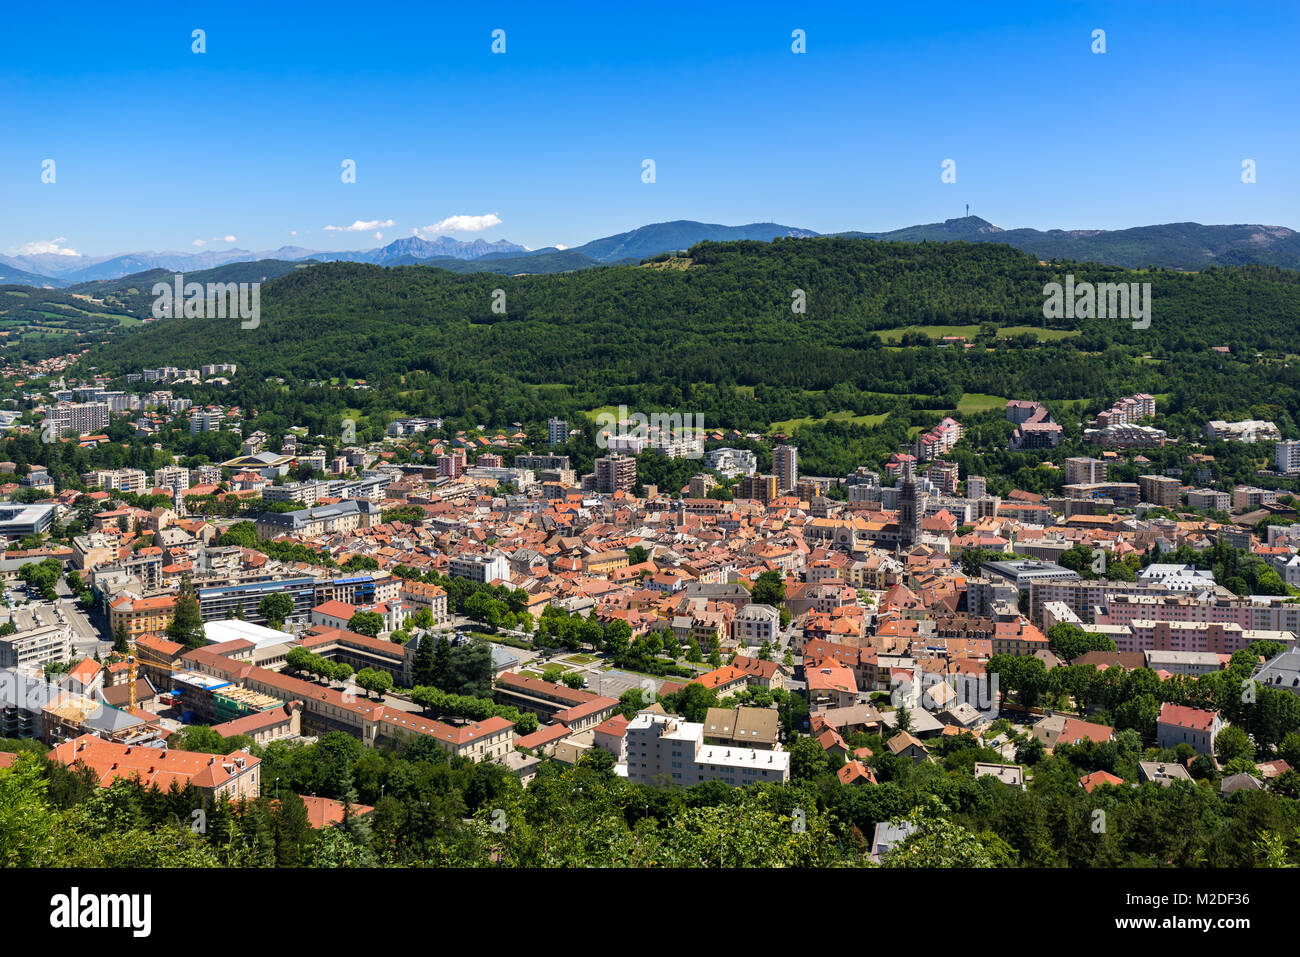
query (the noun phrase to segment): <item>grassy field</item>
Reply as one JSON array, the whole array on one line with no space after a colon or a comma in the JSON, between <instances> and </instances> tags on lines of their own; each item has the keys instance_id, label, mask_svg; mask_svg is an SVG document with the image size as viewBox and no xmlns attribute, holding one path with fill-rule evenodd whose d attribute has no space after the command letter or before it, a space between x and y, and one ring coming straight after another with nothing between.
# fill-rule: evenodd
<instances>
[{"instance_id":1,"label":"grassy field","mask_svg":"<svg viewBox=\"0 0 1300 957\"><path fill-rule=\"evenodd\" d=\"M845 421L855 424L861 424L871 426L879 425L888 417L888 413L861 415L856 415L850 411L841 411L828 414L820 418L806 417L771 423L770 431L791 434L796 427L817 423L832 421Z\"/></svg>"},{"instance_id":2,"label":"grassy field","mask_svg":"<svg viewBox=\"0 0 1300 957\"><path fill-rule=\"evenodd\" d=\"M963 336L969 341L973 340L979 331L979 325L956 325L946 326L938 325L909 326L876 331L884 342L899 342L906 331L912 330L921 332L933 339L939 339L945 336ZM1000 327L998 331L998 337L1011 337L1028 333L1035 334L1041 341L1056 340L1078 335L1078 330L1047 329L1033 326L1016 325Z\"/></svg>"},{"instance_id":3,"label":"grassy field","mask_svg":"<svg viewBox=\"0 0 1300 957\"><path fill-rule=\"evenodd\" d=\"M982 412L998 409L1004 409L1007 401L1006 397L985 394L965 393L957 405L957 412L966 414Z\"/></svg>"}]
</instances>

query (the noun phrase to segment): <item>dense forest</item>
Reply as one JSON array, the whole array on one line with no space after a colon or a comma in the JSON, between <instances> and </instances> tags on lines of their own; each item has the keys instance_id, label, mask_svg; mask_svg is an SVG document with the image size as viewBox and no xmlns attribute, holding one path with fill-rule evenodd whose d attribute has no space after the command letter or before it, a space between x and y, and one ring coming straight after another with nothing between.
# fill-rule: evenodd
<instances>
[{"instance_id":1,"label":"dense forest","mask_svg":"<svg viewBox=\"0 0 1300 957\"><path fill-rule=\"evenodd\" d=\"M356 420L359 440L379 437L387 420L400 414L441 415L455 428L531 426L557 414L580 426L607 405L698 414L708 427L767 433L784 421L799 444L805 472L840 475L862 464L874 465L970 395L1044 399L1077 443L1082 420L1136 390L1160 395L1160 426L1183 438L1196 436L1207 418L1271 417L1291 436L1300 413L1300 371L1289 351L1300 310L1300 274L1263 266L1212 268L1201 273L1135 272L1091 264L1048 264L1007 246L969 243L904 243L824 237L697 244L684 258L658 257L639 266L611 266L552 276L458 275L427 266L386 268L344 262L310 266L264 284L260 328L244 331L229 320L168 319L114 336L88 353L77 368L115 376L164 363L185 367L226 360L241 367L230 389L202 387L187 391L198 402L237 404L261 417L257 426L274 435L290 424L305 425L311 433L337 437L344 415ZM1043 319L1043 286L1070 274L1078 281L1152 283L1152 326L1136 331L1123 319ZM990 411L984 452L1005 444L1005 431ZM974 342L972 348L945 346L936 340L949 328ZM805 296L806 312L791 311L797 289ZM573 452L582 461L595 449L588 445ZM1035 467L1027 455L1011 470Z\"/></svg>"}]
</instances>

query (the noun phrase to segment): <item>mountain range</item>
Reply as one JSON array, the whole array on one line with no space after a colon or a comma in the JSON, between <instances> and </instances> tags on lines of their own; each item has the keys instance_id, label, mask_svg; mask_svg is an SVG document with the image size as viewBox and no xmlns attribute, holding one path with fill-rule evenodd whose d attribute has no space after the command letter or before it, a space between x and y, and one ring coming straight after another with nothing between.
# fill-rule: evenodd
<instances>
[{"instance_id":1,"label":"mountain range","mask_svg":"<svg viewBox=\"0 0 1300 957\"><path fill-rule=\"evenodd\" d=\"M534 250L506 241L405 238L372 249L332 252L287 245L271 251L138 252L99 257L74 256L49 253L0 257L0 283L61 287L132 276L152 270L191 272L237 263L271 260L290 262L348 261L386 266L422 264L460 272L515 274L557 273L603 265L636 262L661 253L683 250L701 241L770 240L777 237L815 237L816 231L773 223L730 226L684 220L648 225L566 249L555 247ZM844 232L837 236L892 241L989 242L1007 244L1047 260L1060 259L1137 268L1152 266L1195 272L1212 265L1262 264L1300 270L1300 233L1282 226L1179 223L1144 226L1120 230L1003 229L977 216L964 217L883 232Z\"/></svg>"}]
</instances>

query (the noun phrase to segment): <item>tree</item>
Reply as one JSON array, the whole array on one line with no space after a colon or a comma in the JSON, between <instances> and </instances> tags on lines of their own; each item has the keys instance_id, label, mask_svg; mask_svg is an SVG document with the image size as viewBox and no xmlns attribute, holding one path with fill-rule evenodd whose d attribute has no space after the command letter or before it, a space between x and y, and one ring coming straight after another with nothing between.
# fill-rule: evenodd
<instances>
[{"instance_id":1,"label":"tree","mask_svg":"<svg viewBox=\"0 0 1300 957\"><path fill-rule=\"evenodd\" d=\"M189 577L185 576L182 581L172 619L165 630L168 638L190 649L196 649L207 645L199 604Z\"/></svg>"},{"instance_id":2,"label":"tree","mask_svg":"<svg viewBox=\"0 0 1300 957\"><path fill-rule=\"evenodd\" d=\"M289 616L293 614L295 606L292 598L284 592L277 592L265 596L259 601L258 608L259 615L263 617L269 628L280 630Z\"/></svg>"},{"instance_id":3,"label":"tree","mask_svg":"<svg viewBox=\"0 0 1300 957\"><path fill-rule=\"evenodd\" d=\"M1241 727L1230 725L1220 730L1215 738L1214 749L1219 762L1225 765L1237 758L1253 758L1254 748L1247 733Z\"/></svg>"},{"instance_id":4,"label":"tree","mask_svg":"<svg viewBox=\"0 0 1300 957\"><path fill-rule=\"evenodd\" d=\"M486 640L478 639L470 643L457 646L449 650L443 687L452 693L483 698L491 697L494 671L490 645Z\"/></svg>"},{"instance_id":5,"label":"tree","mask_svg":"<svg viewBox=\"0 0 1300 957\"><path fill-rule=\"evenodd\" d=\"M681 715L689 722L703 722L707 715L708 709L717 705L716 692L697 682L691 682L669 697L671 704L669 710Z\"/></svg>"},{"instance_id":6,"label":"tree","mask_svg":"<svg viewBox=\"0 0 1300 957\"><path fill-rule=\"evenodd\" d=\"M815 739L807 737L799 737L790 748L790 772L792 781L813 780L830 770L827 753Z\"/></svg>"},{"instance_id":7,"label":"tree","mask_svg":"<svg viewBox=\"0 0 1300 957\"><path fill-rule=\"evenodd\" d=\"M592 747L582 754L578 762L578 766L598 773L607 778L613 778L615 761L611 753L600 747Z\"/></svg>"},{"instance_id":8,"label":"tree","mask_svg":"<svg viewBox=\"0 0 1300 957\"><path fill-rule=\"evenodd\" d=\"M436 636L426 632L418 637L412 668L412 678L414 686L434 686L438 685L435 672L435 646L439 643Z\"/></svg>"},{"instance_id":9,"label":"tree","mask_svg":"<svg viewBox=\"0 0 1300 957\"><path fill-rule=\"evenodd\" d=\"M778 609L784 601L785 597L784 581L780 573L776 571L766 571L758 576L751 591L751 595L753 603L769 605Z\"/></svg>"},{"instance_id":10,"label":"tree","mask_svg":"<svg viewBox=\"0 0 1300 957\"><path fill-rule=\"evenodd\" d=\"M356 683L369 694L378 693L380 697L393 686L393 680L390 673L381 669L364 668L356 674Z\"/></svg>"},{"instance_id":11,"label":"tree","mask_svg":"<svg viewBox=\"0 0 1300 957\"><path fill-rule=\"evenodd\" d=\"M354 632L376 638L383 628L385 623L383 615L377 612L363 611L357 611L348 621L347 628Z\"/></svg>"},{"instance_id":12,"label":"tree","mask_svg":"<svg viewBox=\"0 0 1300 957\"><path fill-rule=\"evenodd\" d=\"M624 718L630 720L635 717L636 713L648 705L647 696L652 701L654 697L638 687L626 689L619 697L618 713L622 714Z\"/></svg>"},{"instance_id":13,"label":"tree","mask_svg":"<svg viewBox=\"0 0 1300 957\"><path fill-rule=\"evenodd\" d=\"M305 803L300 796L292 791L283 791L273 814L273 829L276 865L280 867L297 867L304 863L305 853L314 842L314 833L310 823Z\"/></svg>"}]
</instances>

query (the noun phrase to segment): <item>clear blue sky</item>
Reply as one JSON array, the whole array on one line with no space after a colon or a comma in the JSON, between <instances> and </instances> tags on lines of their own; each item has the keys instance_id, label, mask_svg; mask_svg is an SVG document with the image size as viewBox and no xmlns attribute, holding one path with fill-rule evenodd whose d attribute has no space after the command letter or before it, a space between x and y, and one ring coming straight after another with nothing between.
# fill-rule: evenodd
<instances>
[{"instance_id":1,"label":"clear blue sky","mask_svg":"<svg viewBox=\"0 0 1300 957\"><path fill-rule=\"evenodd\" d=\"M450 235L569 246L646 223L682 218L733 224L770 220L822 231L880 230L974 213L1002 226L1112 228L1175 221L1300 225L1300 110L1296 105L1300 3L1014 3L814 4L411 4L406 13L359 2L83 2L7 5L0 44L0 253L51 241L89 255L149 249L225 248L228 235L242 248L367 248L457 216L499 216L497 227ZM339 233L322 227L392 220L381 229ZM941 162L957 161L957 184L940 183ZM489 52L494 28L506 29L507 53ZM791 53L791 30L807 33L807 54ZM190 52L194 28L206 29L207 53ZM57 162L57 183L41 184L41 162ZM1241 161L1257 162L1257 183L1241 183ZM1094 28L1106 30L1106 54L1090 52ZM340 163L357 162L357 183L340 182ZM642 159L657 163L657 183L641 182Z\"/></svg>"}]
</instances>

